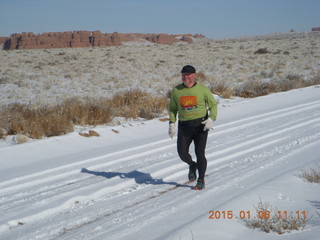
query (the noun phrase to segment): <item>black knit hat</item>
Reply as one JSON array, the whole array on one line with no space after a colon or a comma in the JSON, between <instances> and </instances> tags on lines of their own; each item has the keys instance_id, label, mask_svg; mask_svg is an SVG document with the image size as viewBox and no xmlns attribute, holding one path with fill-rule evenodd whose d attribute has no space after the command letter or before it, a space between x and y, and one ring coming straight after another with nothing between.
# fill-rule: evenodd
<instances>
[{"instance_id":1,"label":"black knit hat","mask_svg":"<svg viewBox=\"0 0 320 240\"><path fill-rule=\"evenodd\" d=\"M187 65L183 67L181 71L181 73L196 73L196 69L192 66L191 65Z\"/></svg>"}]
</instances>

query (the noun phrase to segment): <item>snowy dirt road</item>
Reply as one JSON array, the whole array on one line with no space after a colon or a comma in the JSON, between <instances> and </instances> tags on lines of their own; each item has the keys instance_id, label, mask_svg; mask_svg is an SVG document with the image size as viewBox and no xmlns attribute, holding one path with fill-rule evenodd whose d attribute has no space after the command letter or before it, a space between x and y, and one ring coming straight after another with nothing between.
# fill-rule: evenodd
<instances>
[{"instance_id":1,"label":"snowy dirt road","mask_svg":"<svg viewBox=\"0 0 320 240\"><path fill-rule=\"evenodd\" d=\"M60 137L0 148L0 212L0 239L169 239L182 228L199 220L208 218L210 210L241 197L278 177L308 165L319 164L320 134L320 87L312 87L236 102L221 101L219 105L219 119L215 124L214 130L209 133L206 153L208 164L205 191L192 191L193 183L186 183L188 168L178 157L176 151L176 139L172 140L167 136L168 123L164 123L157 120L148 121L143 124L134 124L119 126L120 134L110 132L111 127L97 128L101 138L83 139L75 133Z\"/></svg>"}]
</instances>

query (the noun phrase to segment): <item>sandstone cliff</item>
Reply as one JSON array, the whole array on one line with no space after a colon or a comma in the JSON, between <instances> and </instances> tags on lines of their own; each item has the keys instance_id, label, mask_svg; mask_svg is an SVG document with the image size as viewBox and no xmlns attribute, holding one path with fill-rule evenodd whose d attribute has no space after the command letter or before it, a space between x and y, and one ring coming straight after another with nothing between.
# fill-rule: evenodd
<instances>
[{"instance_id":1,"label":"sandstone cliff","mask_svg":"<svg viewBox=\"0 0 320 240\"><path fill-rule=\"evenodd\" d=\"M8 39L8 37L0 37L0 46L4 44Z\"/></svg>"},{"instance_id":2,"label":"sandstone cliff","mask_svg":"<svg viewBox=\"0 0 320 240\"><path fill-rule=\"evenodd\" d=\"M192 42L193 37L196 38L201 38L205 36L198 34L193 36L190 34L173 35L165 34L142 34L110 33L102 33L99 31L70 31L68 32L51 32L39 34L30 33L12 34L8 39L7 37L3 45L3 49L9 50L16 49L35 49L58 48L68 48L91 47L121 46L123 42L127 42L134 41L138 39L143 39L158 44L170 44L181 41L186 42Z\"/></svg>"}]
</instances>

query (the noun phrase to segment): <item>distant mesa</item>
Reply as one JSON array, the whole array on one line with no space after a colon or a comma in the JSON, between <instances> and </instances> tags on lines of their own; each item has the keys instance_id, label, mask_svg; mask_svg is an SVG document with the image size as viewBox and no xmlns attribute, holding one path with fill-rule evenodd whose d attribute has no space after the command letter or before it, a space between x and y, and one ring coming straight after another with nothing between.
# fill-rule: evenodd
<instances>
[{"instance_id":1,"label":"distant mesa","mask_svg":"<svg viewBox=\"0 0 320 240\"><path fill-rule=\"evenodd\" d=\"M178 34L174 35L168 34L151 34L129 33L102 33L99 31L70 31L66 32L50 32L39 34L29 33L13 34L9 37L0 37L0 45L3 44L3 50L24 49L36 49L59 48L70 48L95 47L120 46L127 42L146 41L156 44L172 44L178 42L193 42L193 38L204 38L204 36L200 34L193 35L191 34Z\"/></svg>"}]
</instances>

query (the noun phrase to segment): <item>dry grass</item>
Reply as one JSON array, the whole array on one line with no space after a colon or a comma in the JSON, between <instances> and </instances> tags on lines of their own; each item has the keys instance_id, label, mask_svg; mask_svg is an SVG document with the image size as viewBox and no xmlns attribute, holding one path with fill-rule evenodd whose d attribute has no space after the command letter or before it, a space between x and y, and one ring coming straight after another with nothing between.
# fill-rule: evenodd
<instances>
[{"instance_id":1,"label":"dry grass","mask_svg":"<svg viewBox=\"0 0 320 240\"><path fill-rule=\"evenodd\" d=\"M231 98L234 94L234 89L231 85L231 84L225 81L215 81L215 82L211 84L210 88L211 92L220 96L224 98Z\"/></svg>"},{"instance_id":2,"label":"dry grass","mask_svg":"<svg viewBox=\"0 0 320 240\"><path fill-rule=\"evenodd\" d=\"M302 177L308 181L308 182L313 183L320 183L320 168L319 166L316 170L316 168L312 168L308 169L309 170L303 169L301 170L302 174Z\"/></svg>"},{"instance_id":3,"label":"dry grass","mask_svg":"<svg viewBox=\"0 0 320 240\"><path fill-rule=\"evenodd\" d=\"M287 91L294 89L296 89L315 85L320 84L320 74L319 74L308 81L303 79L302 76L294 75L289 75L284 79L280 81L275 82L271 82L255 81L253 80L244 82L243 84L233 89L233 95L246 98L250 98L267 95L273 93Z\"/></svg>"},{"instance_id":4,"label":"dry grass","mask_svg":"<svg viewBox=\"0 0 320 240\"><path fill-rule=\"evenodd\" d=\"M82 98L73 98L65 101L58 107L62 113L68 117L73 124L78 125L92 125L94 126L110 122L112 118L111 103L110 99L101 99L97 100L90 98L80 99Z\"/></svg>"},{"instance_id":5,"label":"dry grass","mask_svg":"<svg viewBox=\"0 0 320 240\"><path fill-rule=\"evenodd\" d=\"M252 98L267 95L273 93L287 91L291 90L320 84L320 74L317 75L310 80L304 80L302 76L296 75L288 75L285 79L274 82L270 81L265 81L249 80L235 86L226 80L219 81L211 81L206 77L202 74L201 80L211 82L210 86L210 90L214 93L224 98L230 98L233 96L237 96L245 98Z\"/></svg>"},{"instance_id":6,"label":"dry grass","mask_svg":"<svg viewBox=\"0 0 320 240\"><path fill-rule=\"evenodd\" d=\"M73 131L75 125L93 125L93 126L110 123L114 117L118 116L128 118L140 118L151 119L160 116L166 108L169 100L165 98L154 97L147 93L137 90L131 90L131 91L120 93L111 98L92 99L88 98L83 99L77 98L66 100L63 103L56 106L44 106L37 108L28 105L16 104L12 104L2 108L0 111L1 117L0 121L1 139L6 135L23 135L32 138L37 139L45 137L57 136L65 134Z\"/></svg>"},{"instance_id":7,"label":"dry grass","mask_svg":"<svg viewBox=\"0 0 320 240\"><path fill-rule=\"evenodd\" d=\"M237 96L246 98L250 98L267 95L271 93L277 92L277 86L273 83L264 83L256 81L246 81L243 85L235 89L234 95Z\"/></svg>"},{"instance_id":8,"label":"dry grass","mask_svg":"<svg viewBox=\"0 0 320 240\"><path fill-rule=\"evenodd\" d=\"M168 103L168 99L165 97L155 97L148 93L144 92L140 90L133 90L116 94L112 99L112 107L114 116L121 116L127 118L140 118L151 119L161 115L167 107Z\"/></svg>"},{"instance_id":9,"label":"dry grass","mask_svg":"<svg viewBox=\"0 0 320 240\"><path fill-rule=\"evenodd\" d=\"M273 207L267 202L262 202L261 199L257 206L255 206L258 218L245 220L248 227L254 229L258 228L267 233L271 232L271 231L279 233L277 234L282 234L286 232L290 232L294 230L303 230L309 220L309 219L305 218L302 216L290 214L286 216L282 214L280 216L278 209Z\"/></svg>"},{"instance_id":10,"label":"dry grass","mask_svg":"<svg viewBox=\"0 0 320 240\"><path fill-rule=\"evenodd\" d=\"M1 110L1 115L3 116L0 123L2 128L6 130L7 135L17 135L21 134L31 138L34 138L38 139L44 137L48 137L62 135L67 133L73 131L73 124L65 113L58 107L42 107L34 110L31 106L18 104L13 104L6 107Z\"/></svg>"}]
</instances>

